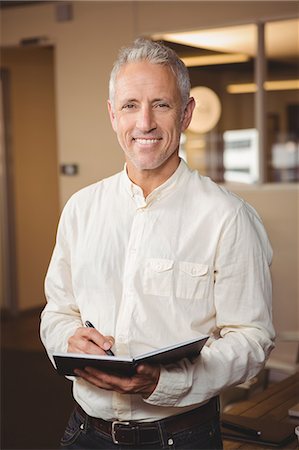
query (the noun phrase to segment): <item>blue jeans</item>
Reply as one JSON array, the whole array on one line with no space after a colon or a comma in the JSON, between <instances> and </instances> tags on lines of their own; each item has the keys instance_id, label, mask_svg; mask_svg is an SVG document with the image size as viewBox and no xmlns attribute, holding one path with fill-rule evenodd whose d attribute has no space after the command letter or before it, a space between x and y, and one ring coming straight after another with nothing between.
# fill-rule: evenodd
<instances>
[{"instance_id":1,"label":"blue jeans","mask_svg":"<svg viewBox=\"0 0 299 450\"><path fill-rule=\"evenodd\" d=\"M140 450L161 449L184 450L219 450L223 449L220 428L219 416L217 414L213 419L183 431L178 431L170 434L163 428L163 420L161 423L161 442L154 444L146 444L135 446L114 444L111 438L110 438L91 426L89 417L82 418L82 415L75 409L71 415L63 436L61 440L61 449L82 449L123 450Z\"/></svg>"}]
</instances>

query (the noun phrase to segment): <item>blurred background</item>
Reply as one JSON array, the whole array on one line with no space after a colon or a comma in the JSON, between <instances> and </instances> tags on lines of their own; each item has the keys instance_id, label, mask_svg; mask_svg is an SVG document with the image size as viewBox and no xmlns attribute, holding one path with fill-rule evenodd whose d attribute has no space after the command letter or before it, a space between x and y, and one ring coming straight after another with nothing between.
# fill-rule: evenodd
<instances>
[{"instance_id":1,"label":"blurred background","mask_svg":"<svg viewBox=\"0 0 299 450\"><path fill-rule=\"evenodd\" d=\"M43 282L55 240L55 234L60 212L68 198L80 188L123 169L124 158L110 125L106 107L109 75L119 49L139 36L162 40L179 54L189 68L192 85L192 94L198 102L190 128L182 136L180 153L190 166L240 195L255 207L263 219L274 250L272 270L274 323L278 334L277 345L263 373L252 382L223 395L223 405L250 395L252 391L279 380L298 370L299 306L298 258L299 254L298 230L299 132L299 32L298 1L278 1L52 1L0 1L1 20L0 175L0 296L1 314L2 448L55 448L72 407L70 383L55 374L40 344L38 333L40 311L44 305ZM16 420L20 422L15 433Z\"/></svg>"}]
</instances>

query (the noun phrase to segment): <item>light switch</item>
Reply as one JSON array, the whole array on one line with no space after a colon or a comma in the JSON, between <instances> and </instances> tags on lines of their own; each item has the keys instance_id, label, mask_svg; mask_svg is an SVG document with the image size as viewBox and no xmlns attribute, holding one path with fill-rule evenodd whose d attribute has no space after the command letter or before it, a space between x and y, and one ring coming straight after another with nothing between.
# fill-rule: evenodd
<instances>
[{"instance_id":1,"label":"light switch","mask_svg":"<svg viewBox=\"0 0 299 450\"><path fill-rule=\"evenodd\" d=\"M61 173L68 176L73 176L77 175L79 170L78 165L79 164L62 164L61 167Z\"/></svg>"}]
</instances>

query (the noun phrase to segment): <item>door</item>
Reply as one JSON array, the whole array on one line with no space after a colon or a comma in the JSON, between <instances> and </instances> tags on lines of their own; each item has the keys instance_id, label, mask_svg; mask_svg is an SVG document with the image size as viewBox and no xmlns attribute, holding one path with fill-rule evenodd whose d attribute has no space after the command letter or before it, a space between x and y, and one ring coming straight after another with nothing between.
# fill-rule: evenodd
<instances>
[{"instance_id":1,"label":"door","mask_svg":"<svg viewBox=\"0 0 299 450\"><path fill-rule=\"evenodd\" d=\"M6 109L6 115L3 145L4 164L5 176L0 178L5 187L1 201L1 234L2 238L1 257L1 308L14 313L25 310L40 307L44 304L43 281L53 246L56 227L59 214L58 160L57 155L55 108L54 59L54 47L31 47L27 48L2 48L1 66L2 72L9 81L3 84L2 110ZM4 99L8 99L6 107Z\"/></svg>"}]
</instances>

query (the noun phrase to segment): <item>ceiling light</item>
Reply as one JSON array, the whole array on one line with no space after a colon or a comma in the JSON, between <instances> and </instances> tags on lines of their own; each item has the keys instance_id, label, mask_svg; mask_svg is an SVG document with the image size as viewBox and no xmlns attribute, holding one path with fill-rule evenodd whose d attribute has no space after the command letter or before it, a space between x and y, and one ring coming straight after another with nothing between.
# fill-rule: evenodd
<instances>
[{"instance_id":1,"label":"ceiling light","mask_svg":"<svg viewBox=\"0 0 299 450\"><path fill-rule=\"evenodd\" d=\"M155 34L151 37L155 40L162 40L188 46L229 53L243 53L255 58L257 50L257 31L256 24L245 24L241 25L218 28L204 29L175 33ZM299 54L298 38L299 28L299 18L292 18L294 19L281 20L266 22L265 31L265 41L267 58L271 59L290 58L298 58Z\"/></svg>"},{"instance_id":2,"label":"ceiling light","mask_svg":"<svg viewBox=\"0 0 299 450\"><path fill-rule=\"evenodd\" d=\"M243 83L241 84L233 84L227 85L227 87L226 89L228 93L233 94L248 93L252 93L256 92L257 88L255 84L253 83Z\"/></svg>"},{"instance_id":3,"label":"ceiling light","mask_svg":"<svg viewBox=\"0 0 299 450\"><path fill-rule=\"evenodd\" d=\"M245 62L249 60L248 56L244 54L215 54L217 55L194 56L190 56L181 58L187 67L202 66L236 63Z\"/></svg>"},{"instance_id":4,"label":"ceiling light","mask_svg":"<svg viewBox=\"0 0 299 450\"><path fill-rule=\"evenodd\" d=\"M288 80L266 81L264 84L264 89L268 91L283 90L295 90L299 89L299 80L293 79L295 80ZM231 84L227 86L227 92L231 94L252 93L256 92L257 88L256 84L252 83L246 83L242 84Z\"/></svg>"},{"instance_id":5,"label":"ceiling light","mask_svg":"<svg viewBox=\"0 0 299 450\"><path fill-rule=\"evenodd\" d=\"M254 24L246 24L237 26L203 30L197 30L179 33L173 33L157 34L152 37L155 39L161 39L167 41L189 46L209 49L219 51L225 51L248 52L248 54L254 56L255 50L255 46L256 28ZM236 48L236 42L239 49ZM227 50L232 48L234 50Z\"/></svg>"},{"instance_id":6,"label":"ceiling light","mask_svg":"<svg viewBox=\"0 0 299 450\"><path fill-rule=\"evenodd\" d=\"M299 79L297 79L292 80L286 80L270 81L266 81L264 85L265 89L268 90L292 90L299 89Z\"/></svg>"}]
</instances>

